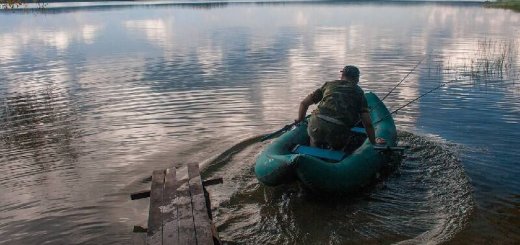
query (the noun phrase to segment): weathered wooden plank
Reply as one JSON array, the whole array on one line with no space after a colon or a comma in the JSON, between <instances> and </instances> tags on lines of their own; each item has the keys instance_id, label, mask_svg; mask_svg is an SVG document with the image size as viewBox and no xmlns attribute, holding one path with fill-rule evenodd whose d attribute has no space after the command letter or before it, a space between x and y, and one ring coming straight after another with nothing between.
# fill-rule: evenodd
<instances>
[{"instance_id":1,"label":"weathered wooden plank","mask_svg":"<svg viewBox=\"0 0 520 245\"><path fill-rule=\"evenodd\" d=\"M145 233L133 233L132 236L132 242L127 244L136 245L144 245L146 244L146 240L147 236Z\"/></svg>"},{"instance_id":2,"label":"weathered wooden plank","mask_svg":"<svg viewBox=\"0 0 520 245\"><path fill-rule=\"evenodd\" d=\"M151 189L150 206L149 212L148 225L147 244L153 245L158 244L162 244L162 214L160 208L162 204L163 195L163 191L165 172L164 170L157 170L153 172Z\"/></svg>"},{"instance_id":3,"label":"weathered wooden plank","mask_svg":"<svg viewBox=\"0 0 520 245\"><path fill-rule=\"evenodd\" d=\"M188 165L189 186L193 208L193 216L195 227L197 242L197 244L206 245L213 245L213 240L211 228L211 223L208 215L203 189L199 168L198 164L194 163Z\"/></svg>"},{"instance_id":4,"label":"weathered wooden plank","mask_svg":"<svg viewBox=\"0 0 520 245\"><path fill-rule=\"evenodd\" d=\"M201 179L200 174L199 167L197 163L192 163L188 164L188 174L190 182L190 190L191 196L197 195L199 194L203 194L202 182ZM197 180L192 181L190 180L195 179Z\"/></svg>"},{"instance_id":5,"label":"weathered wooden plank","mask_svg":"<svg viewBox=\"0 0 520 245\"><path fill-rule=\"evenodd\" d=\"M177 168L173 167L166 170L165 182L164 186L163 203L162 211L163 217L163 244L174 245L179 244L179 232L177 203L176 203L178 183L176 179L176 169Z\"/></svg>"},{"instance_id":6,"label":"weathered wooden plank","mask_svg":"<svg viewBox=\"0 0 520 245\"><path fill-rule=\"evenodd\" d=\"M189 187L188 183L183 183L177 190L177 194L176 201L178 213L179 237L179 244L184 244L191 245L196 244L195 230L192 210L192 206L190 194Z\"/></svg>"},{"instance_id":7,"label":"weathered wooden plank","mask_svg":"<svg viewBox=\"0 0 520 245\"><path fill-rule=\"evenodd\" d=\"M211 225L206 209L206 205L204 201L204 196L201 194L197 194L199 195L192 196L193 208L193 213L196 233L197 239L197 244L213 244Z\"/></svg>"}]
</instances>

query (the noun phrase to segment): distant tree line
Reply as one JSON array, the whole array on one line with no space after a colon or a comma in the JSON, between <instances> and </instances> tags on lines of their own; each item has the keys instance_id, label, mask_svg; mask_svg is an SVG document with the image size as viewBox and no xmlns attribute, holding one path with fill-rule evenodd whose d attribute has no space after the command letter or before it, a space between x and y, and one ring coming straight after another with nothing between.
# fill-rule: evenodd
<instances>
[{"instance_id":1,"label":"distant tree line","mask_svg":"<svg viewBox=\"0 0 520 245\"><path fill-rule=\"evenodd\" d=\"M30 3L35 3L39 5L40 7L44 7L48 2L51 2L55 0L47 1L49 0L0 0L0 10L3 9L13 9L21 7L25 4ZM63 2L70 1L68 2L72 2L74 1L66 0Z\"/></svg>"},{"instance_id":2,"label":"distant tree line","mask_svg":"<svg viewBox=\"0 0 520 245\"><path fill-rule=\"evenodd\" d=\"M487 1L486 6L493 7L501 8L510 9L517 11L520 11L520 0L498 0L495 2L488 2Z\"/></svg>"},{"instance_id":3,"label":"distant tree line","mask_svg":"<svg viewBox=\"0 0 520 245\"><path fill-rule=\"evenodd\" d=\"M119 1L117 0L0 0L0 8L5 9L12 9L20 7L28 3L36 3L43 7L44 6L49 3L54 2L75 2L86 1L90 2L111 1ZM129 1L135 1L133 0L126 0Z\"/></svg>"},{"instance_id":4,"label":"distant tree line","mask_svg":"<svg viewBox=\"0 0 520 245\"><path fill-rule=\"evenodd\" d=\"M26 3L37 3L43 6L50 2L77 2L80 0L0 0L0 8L7 9L12 9L17 8L21 6ZM516 11L520 11L520 0L498 0L494 1L486 1L485 6L489 7L493 7L511 9ZM91 2L104 1L118 1L116 0L86 0ZM139 1L137 0L129 0L132 1Z\"/></svg>"},{"instance_id":5,"label":"distant tree line","mask_svg":"<svg viewBox=\"0 0 520 245\"><path fill-rule=\"evenodd\" d=\"M18 0L0 0L0 7L4 8L5 9L9 9L16 8L22 5L23 3L22 1Z\"/></svg>"}]
</instances>

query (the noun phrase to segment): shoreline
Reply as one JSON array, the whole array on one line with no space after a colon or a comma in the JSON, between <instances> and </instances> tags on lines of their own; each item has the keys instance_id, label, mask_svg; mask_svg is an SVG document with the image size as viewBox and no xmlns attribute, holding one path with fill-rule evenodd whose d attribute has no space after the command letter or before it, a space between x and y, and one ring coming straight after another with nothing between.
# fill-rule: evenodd
<instances>
[{"instance_id":1,"label":"shoreline","mask_svg":"<svg viewBox=\"0 0 520 245\"><path fill-rule=\"evenodd\" d=\"M514 11L516 12L520 12L520 0L498 0L500 1L492 2L486 2L485 5L486 7L495 8L509 9Z\"/></svg>"}]
</instances>

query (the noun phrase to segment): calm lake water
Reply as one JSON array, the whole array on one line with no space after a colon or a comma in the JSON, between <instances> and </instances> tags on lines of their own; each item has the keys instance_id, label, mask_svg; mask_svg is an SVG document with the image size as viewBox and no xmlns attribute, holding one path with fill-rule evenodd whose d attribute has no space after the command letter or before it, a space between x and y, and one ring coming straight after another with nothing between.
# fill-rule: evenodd
<instances>
[{"instance_id":1,"label":"calm lake water","mask_svg":"<svg viewBox=\"0 0 520 245\"><path fill-rule=\"evenodd\" d=\"M128 244L143 237L131 233L134 225L146 226L148 200L130 201L129 194L148 188L151 170L198 161L205 168L204 177L223 177L225 184L210 187L215 222L223 240L243 244L328 244L449 243L518 244L520 240L520 124L520 14L508 10L483 8L480 4L396 3L285 2L281 3L230 3L103 6L51 5L46 12L18 11L0 12L0 217L0 244ZM390 109L396 109L445 82L450 83L402 109L395 117L399 132L400 144L410 146L407 157L395 171L362 194L346 198L324 200L304 192L296 185L267 188L256 180L252 171L255 157L267 143L258 143L254 138L282 127L296 117L299 102L325 81L338 78L340 68L347 64L357 65L362 71L360 86L382 97L411 71L410 76L384 101Z\"/></svg>"}]
</instances>

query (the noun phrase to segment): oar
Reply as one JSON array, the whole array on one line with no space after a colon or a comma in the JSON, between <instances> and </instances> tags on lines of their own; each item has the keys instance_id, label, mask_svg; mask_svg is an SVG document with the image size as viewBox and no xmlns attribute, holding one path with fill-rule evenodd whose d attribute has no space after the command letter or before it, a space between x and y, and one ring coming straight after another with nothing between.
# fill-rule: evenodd
<instances>
[{"instance_id":1,"label":"oar","mask_svg":"<svg viewBox=\"0 0 520 245\"><path fill-rule=\"evenodd\" d=\"M278 135L279 134L289 130L290 129L294 126L300 123L295 121L295 122L286 125L282 128L272 133L266 135L261 138L261 142L272 138ZM311 118L310 117L310 115L308 115L304 118L307 119Z\"/></svg>"},{"instance_id":2,"label":"oar","mask_svg":"<svg viewBox=\"0 0 520 245\"><path fill-rule=\"evenodd\" d=\"M260 141L264 141L272 138L278 135L279 134L284 132L290 129L299 122L293 122L293 123L285 125L284 127L272 133L268 134L263 137L262 137Z\"/></svg>"}]
</instances>

